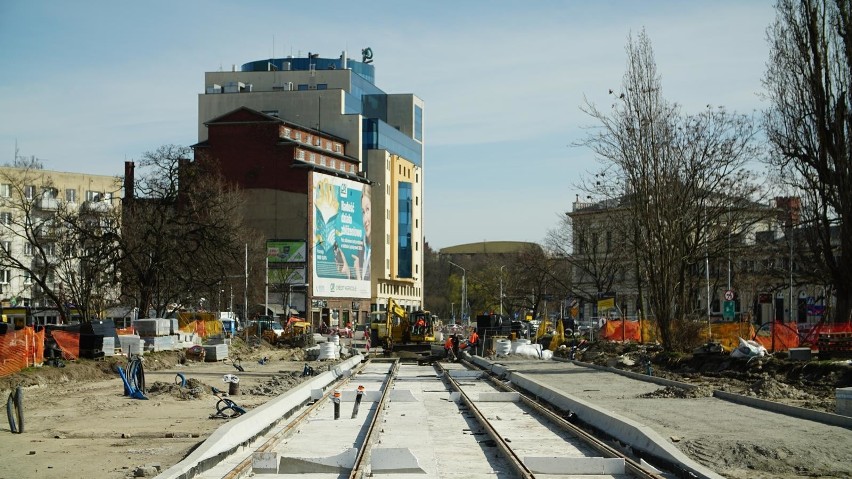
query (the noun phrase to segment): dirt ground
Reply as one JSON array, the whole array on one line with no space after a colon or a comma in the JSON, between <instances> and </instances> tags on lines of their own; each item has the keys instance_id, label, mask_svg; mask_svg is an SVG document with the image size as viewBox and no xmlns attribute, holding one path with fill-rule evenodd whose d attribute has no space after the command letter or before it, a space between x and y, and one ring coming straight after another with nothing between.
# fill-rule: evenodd
<instances>
[{"instance_id":1,"label":"dirt ground","mask_svg":"<svg viewBox=\"0 0 852 479\"><path fill-rule=\"evenodd\" d=\"M24 434L12 434L6 420L0 421L0 479L36 477L49 479L91 477L114 479L152 476L179 461L227 419L212 419L218 399L211 388L227 391L230 386L222 380L226 373L240 376L239 393L231 398L246 410L257 407L302 381L301 373L305 364L310 364L320 373L335 363L305 360L301 349L278 349L263 343L255 348L235 339L230 355L241 359L242 373L227 363L182 361L182 353L170 352L147 354L144 361L148 400L131 399L123 395L123 385L116 371L117 365L126 366L127 358L115 357L100 361L82 360L66 363L65 367L43 366L0 379L0 398L5 399L17 385L23 386L25 426ZM650 348L612 343L596 343L580 350L578 359L641 372L647 372L649 358L653 374L699 385L699 390L688 393L672 388L661 388L651 393L655 397L680 397L686 394L709 395L712 389L720 389L828 412L835 412L835 388L852 386L852 365L847 361L792 362L779 355L740 361L724 354L694 355L670 355ZM736 451L738 460L761 460L761 450ZM186 387L177 386L179 372L187 379ZM707 457L722 457L721 451L703 451Z\"/></svg>"},{"instance_id":2,"label":"dirt ground","mask_svg":"<svg viewBox=\"0 0 852 479\"><path fill-rule=\"evenodd\" d=\"M231 386L222 379L226 373L239 376L239 394L230 396L241 408L251 410L303 381L301 374L306 363L320 373L337 362L325 361L306 361L302 349L276 349L265 343L251 349L235 339L229 356L239 359L244 372L240 372L231 363L182 361L183 353L171 352L147 353L143 363L148 400L132 399L124 395L123 383L114 368L120 365L126 367L126 357L112 357L101 361L81 360L65 363L65 367L42 366L0 379L0 398L6 399L18 385L23 386L24 404L24 433L13 435L5 418L0 429L0 479L13 479L35 477L48 479L93 477L113 479L136 477L151 477L179 461L227 419L213 418L218 400L212 392L213 388L227 392ZM187 383L181 388L178 373L182 373ZM266 356L265 365L258 362Z\"/></svg>"},{"instance_id":3,"label":"dirt ground","mask_svg":"<svg viewBox=\"0 0 852 479\"><path fill-rule=\"evenodd\" d=\"M754 397L825 412L836 413L836 388L852 387L852 360L839 358L829 361L790 361L786 352L748 359L732 358L729 353L691 354L676 354L666 353L653 346L644 346L628 343L601 342L589 345L578 353L577 359L588 362L647 374L649 359L651 371L654 375L700 386L698 390L690 392L669 388L662 389L658 394L681 398L684 394L697 395L711 395L714 389ZM567 351L562 351L560 355L568 355Z\"/></svg>"}]
</instances>

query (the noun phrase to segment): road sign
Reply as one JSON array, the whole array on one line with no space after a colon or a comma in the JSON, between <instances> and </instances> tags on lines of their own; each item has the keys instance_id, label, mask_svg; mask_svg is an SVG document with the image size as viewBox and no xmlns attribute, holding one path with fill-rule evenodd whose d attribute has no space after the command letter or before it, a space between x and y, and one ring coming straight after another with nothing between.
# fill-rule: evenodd
<instances>
[{"instance_id":1,"label":"road sign","mask_svg":"<svg viewBox=\"0 0 852 479\"><path fill-rule=\"evenodd\" d=\"M729 319L733 319L735 316L735 302L728 300L729 301L724 301L723 306L723 318Z\"/></svg>"},{"instance_id":2,"label":"road sign","mask_svg":"<svg viewBox=\"0 0 852 479\"><path fill-rule=\"evenodd\" d=\"M732 301L734 298L734 291L732 290L726 290L724 294L724 297L726 301Z\"/></svg>"}]
</instances>

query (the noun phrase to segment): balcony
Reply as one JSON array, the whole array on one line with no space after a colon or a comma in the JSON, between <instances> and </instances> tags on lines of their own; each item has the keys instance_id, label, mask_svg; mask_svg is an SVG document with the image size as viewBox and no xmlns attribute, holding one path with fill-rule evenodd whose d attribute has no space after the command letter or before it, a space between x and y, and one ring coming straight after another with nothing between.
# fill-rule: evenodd
<instances>
[{"instance_id":1,"label":"balcony","mask_svg":"<svg viewBox=\"0 0 852 479\"><path fill-rule=\"evenodd\" d=\"M36 205L39 209L47 211L54 211L58 209L59 203L57 198L47 197L42 197L36 201Z\"/></svg>"}]
</instances>

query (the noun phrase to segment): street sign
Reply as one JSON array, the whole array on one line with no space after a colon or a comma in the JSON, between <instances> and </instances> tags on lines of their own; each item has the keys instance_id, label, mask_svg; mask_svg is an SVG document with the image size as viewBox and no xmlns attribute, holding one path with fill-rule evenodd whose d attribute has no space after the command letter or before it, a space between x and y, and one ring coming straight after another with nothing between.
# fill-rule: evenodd
<instances>
[{"instance_id":1,"label":"street sign","mask_svg":"<svg viewBox=\"0 0 852 479\"><path fill-rule=\"evenodd\" d=\"M729 301L724 301L723 306L723 318L728 319L733 319L735 316L735 302L728 300ZM727 293L726 296L727 298Z\"/></svg>"},{"instance_id":2,"label":"street sign","mask_svg":"<svg viewBox=\"0 0 852 479\"><path fill-rule=\"evenodd\" d=\"M726 290L724 294L724 297L726 301L732 301L734 298L734 291L732 290Z\"/></svg>"}]
</instances>

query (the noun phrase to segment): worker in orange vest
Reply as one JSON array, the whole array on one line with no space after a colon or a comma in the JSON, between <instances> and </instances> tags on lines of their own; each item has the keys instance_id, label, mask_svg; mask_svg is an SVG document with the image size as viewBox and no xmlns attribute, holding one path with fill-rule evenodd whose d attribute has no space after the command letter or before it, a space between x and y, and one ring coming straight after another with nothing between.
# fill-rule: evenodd
<instances>
[{"instance_id":1,"label":"worker in orange vest","mask_svg":"<svg viewBox=\"0 0 852 479\"><path fill-rule=\"evenodd\" d=\"M446 354L446 356L450 361L454 361L455 359L454 355L453 354L453 336L449 335L446 340L444 346Z\"/></svg>"},{"instance_id":2,"label":"worker in orange vest","mask_svg":"<svg viewBox=\"0 0 852 479\"><path fill-rule=\"evenodd\" d=\"M477 349L479 341L479 337L476 331L476 329L473 329L468 341L468 347L470 348L471 354L476 354Z\"/></svg>"}]
</instances>

